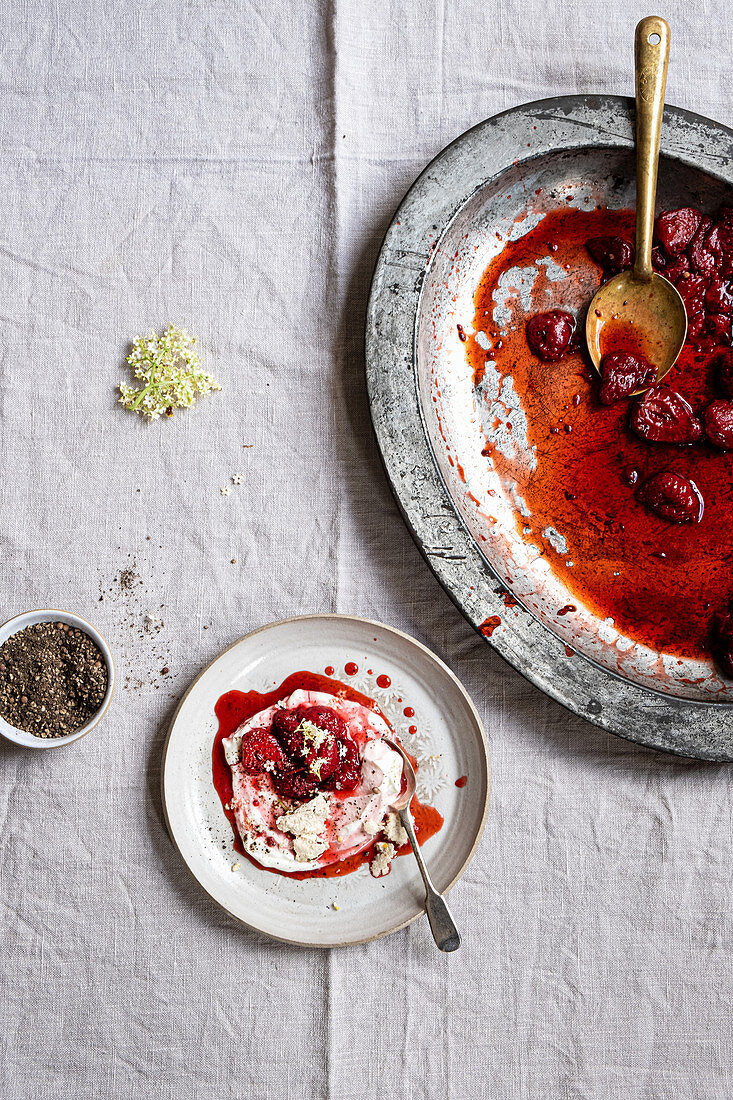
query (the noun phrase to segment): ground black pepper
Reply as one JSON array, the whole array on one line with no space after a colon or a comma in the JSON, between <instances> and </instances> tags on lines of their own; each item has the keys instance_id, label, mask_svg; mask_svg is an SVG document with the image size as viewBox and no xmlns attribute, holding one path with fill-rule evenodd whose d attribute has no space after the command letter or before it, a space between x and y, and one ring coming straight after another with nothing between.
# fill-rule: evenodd
<instances>
[{"instance_id":1,"label":"ground black pepper","mask_svg":"<svg viewBox=\"0 0 733 1100\"><path fill-rule=\"evenodd\" d=\"M133 568L128 568L120 572L119 579L120 587L124 590L129 590L133 588L140 578Z\"/></svg>"},{"instance_id":2,"label":"ground black pepper","mask_svg":"<svg viewBox=\"0 0 733 1100\"><path fill-rule=\"evenodd\" d=\"M107 689L108 673L104 656L91 638L83 631L60 622L44 622L31 625L8 638L0 649L0 716L12 726L43 738L53 738L65 736L84 726L100 708Z\"/></svg>"}]
</instances>

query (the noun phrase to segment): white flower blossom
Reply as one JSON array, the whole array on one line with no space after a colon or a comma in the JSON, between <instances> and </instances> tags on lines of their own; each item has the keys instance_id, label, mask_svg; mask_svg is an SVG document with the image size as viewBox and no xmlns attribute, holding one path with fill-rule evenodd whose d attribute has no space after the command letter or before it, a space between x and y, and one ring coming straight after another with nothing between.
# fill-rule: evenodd
<instances>
[{"instance_id":1,"label":"white flower blossom","mask_svg":"<svg viewBox=\"0 0 733 1100\"><path fill-rule=\"evenodd\" d=\"M200 358L195 348L197 340L184 329L170 325L161 337L154 332L148 337L137 337L127 360L135 377L143 384L138 388L121 383L119 401L125 408L154 420L163 415L172 416L174 409L191 407L198 397L220 389L219 383L209 374L200 369Z\"/></svg>"}]
</instances>

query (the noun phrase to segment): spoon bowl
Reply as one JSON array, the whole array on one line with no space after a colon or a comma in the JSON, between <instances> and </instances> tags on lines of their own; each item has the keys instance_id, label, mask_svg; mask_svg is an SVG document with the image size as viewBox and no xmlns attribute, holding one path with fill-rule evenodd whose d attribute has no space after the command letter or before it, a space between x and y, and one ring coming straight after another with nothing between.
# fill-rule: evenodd
<instances>
[{"instance_id":1,"label":"spoon bowl","mask_svg":"<svg viewBox=\"0 0 733 1100\"><path fill-rule=\"evenodd\" d=\"M676 287L660 274L654 272L648 281L638 279L634 271L626 271L609 279L597 292L590 304L586 320L586 337L589 354L595 368L600 374L600 363L604 355L623 350L641 354L656 368L656 382L661 381L677 360L685 342L687 330L687 316L684 303Z\"/></svg>"},{"instance_id":2,"label":"spoon bowl","mask_svg":"<svg viewBox=\"0 0 733 1100\"><path fill-rule=\"evenodd\" d=\"M401 745L397 742L385 737L385 742L402 757L404 785L399 795L391 806L392 810L399 812L408 807L416 791L416 775L411 760Z\"/></svg>"}]
</instances>

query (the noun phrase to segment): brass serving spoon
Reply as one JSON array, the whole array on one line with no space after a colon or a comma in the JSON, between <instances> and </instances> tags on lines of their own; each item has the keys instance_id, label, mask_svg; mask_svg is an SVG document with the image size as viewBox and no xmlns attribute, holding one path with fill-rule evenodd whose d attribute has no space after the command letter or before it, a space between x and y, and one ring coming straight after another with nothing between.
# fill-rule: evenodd
<instances>
[{"instance_id":1,"label":"brass serving spoon","mask_svg":"<svg viewBox=\"0 0 733 1100\"><path fill-rule=\"evenodd\" d=\"M625 346L634 351L641 351L657 370L657 381L661 380L676 362L686 339L687 317L683 300L672 283L652 269L652 241L660 139L669 55L670 30L666 21L659 16L650 16L638 22L635 35L636 143L636 254L634 267L608 280L597 292L589 306L586 322L587 345L594 366L600 373L600 361L607 352Z\"/></svg>"},{"instance_id":2,"label":"brass serving spoon","mask_svg":"<svg viewBox=\"0 0 733 1100\"><path fill-rule=\"evenodd\" d=\"M457 950L461 945L461 939L444 898L434 887L418 844L415 834L409 807L416 790L416 777L412 764L404 750L397 742L385 736L384 741L395 751L399 753L403 760L403 771L406 781L406 787L390 808L399 814L402 824L406 832L424 882L426 893L426 910L433 938L439 949L445 952Z\"/></svg>"}]
</instances>

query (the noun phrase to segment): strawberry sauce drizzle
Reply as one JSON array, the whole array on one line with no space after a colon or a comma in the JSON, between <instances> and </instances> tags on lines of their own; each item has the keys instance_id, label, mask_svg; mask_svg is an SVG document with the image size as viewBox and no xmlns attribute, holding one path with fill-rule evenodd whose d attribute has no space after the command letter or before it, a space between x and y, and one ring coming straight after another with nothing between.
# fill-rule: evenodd
<instances>
[{"instance_id":1,"label":"strawberry sauce drizzle","mask_svg":"<svg viewBox=\"0 0 733 1100\"><path fill-rule=\"evenodd\" d=\"M298 690L323 692L358 703L378 714L392 727L375 702L353 688L337 680L315 673L300 671L286 678L280 686L266 693L231 690L220 697L214 708L219 724L212 751L212 768L213 782L226 816L232 826L235 850L261 869L293 879L341 877L354 871L373 858L373 845L345 859L316 870L288 873L271 868L264 868L245 851L238 833L234 812L226 807L230 805L233 794L231 771L226 761L222 742L244 722ZM421 846L443 826L443 817L435 808L421 803L415 795L410 806L417 840ZM397 856L411 851L407 844L398 849ZM347 793L330 792L332 797L348 797ZM408 753L409 757L417 771L417 761Z\"/></svg>"}]
</instances>

